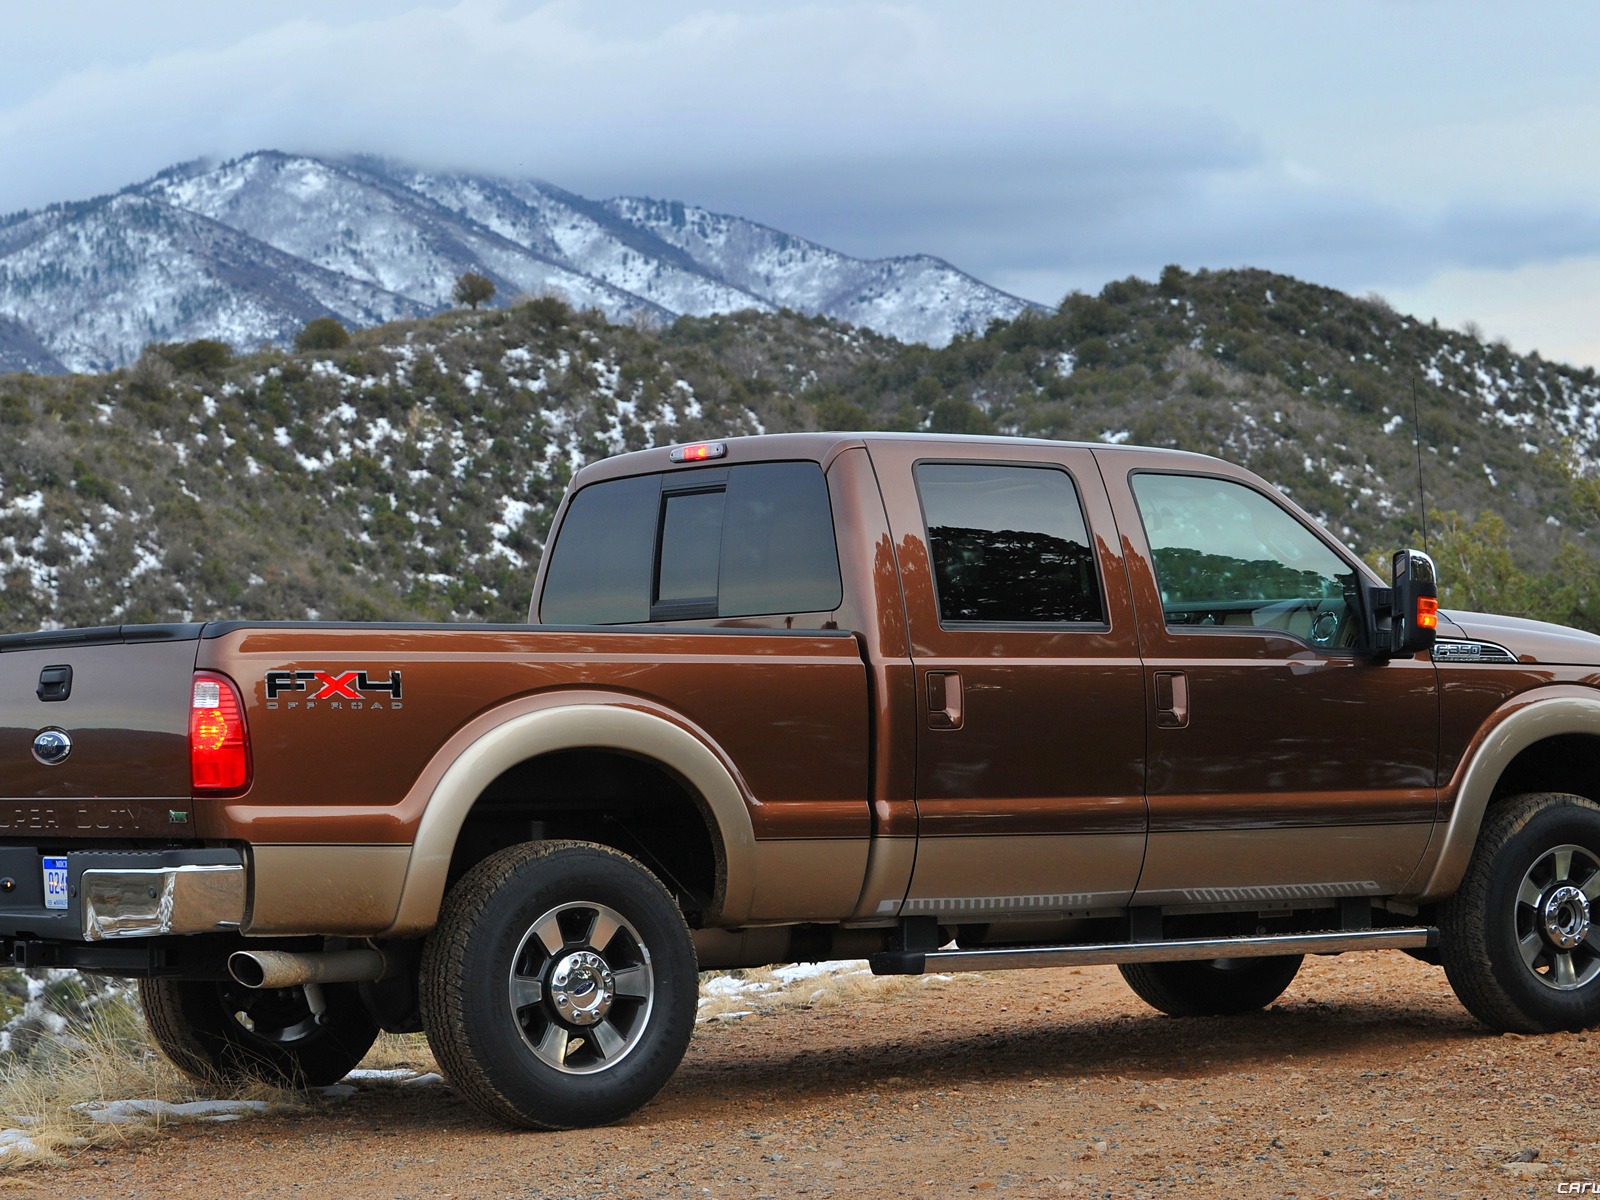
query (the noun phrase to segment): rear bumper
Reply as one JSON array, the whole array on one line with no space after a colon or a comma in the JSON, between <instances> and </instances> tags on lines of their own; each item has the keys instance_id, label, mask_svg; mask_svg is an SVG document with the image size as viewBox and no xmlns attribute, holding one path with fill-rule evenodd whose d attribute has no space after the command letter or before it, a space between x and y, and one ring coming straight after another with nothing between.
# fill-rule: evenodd
<instances>
[{"instance_id":1,"label":"rear bumper","mask_svg":"<svg viewBox=\"0 0 1600 1200\"><path fill-rule=\"evenodd\" d=\"M45 908L42 852L35 847L0 847L0 937L35 940L96 942L170 935L237 932L245 919L248 895L248 872L242 853L234 849L81 851L67 852L68 901L64 909Z\"/></svg>"},{"instance_id":2,"label":"rear bumper","mask_svg":"<svg viewBox=\"0 0 1600 1200\"><path fill-rule=\"evenodd\" d=\"M82 938L87 941L238 930L243 923L247 891L246 870L242 862L225 863L192 863L153 867L86 868L81 875Z\"/></svg>"}]
</instances>

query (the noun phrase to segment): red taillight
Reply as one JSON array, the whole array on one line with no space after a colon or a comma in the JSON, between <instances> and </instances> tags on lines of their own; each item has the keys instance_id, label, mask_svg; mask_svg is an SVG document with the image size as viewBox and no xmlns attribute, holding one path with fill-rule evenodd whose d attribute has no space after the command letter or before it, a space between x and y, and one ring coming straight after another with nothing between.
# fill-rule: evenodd
<instances>
[{"instance_id":1,"label":"red taillight","mask_svg":"<svg viewBox=\"0 0 1600 1200\"><path fill-rule=\"evenodd\" d=\"M1431 629L1438 629L1438 602L1436 598L1419 597L1417 603L1416 624L1418 628Z\"/></svg>"},{"instance_id":2,"label":"red taillight","mask_svg":"<svg viewBox=\"0 0 1600 1200\"><path fill-rule=\"evenodd\" d=\"M198 672L194 675L189 730L192 787L195 792L241 791L248 785L250 774L249 740L238 692L232 681L223 676L205 672Z\"/></svg>"}]
</instances>

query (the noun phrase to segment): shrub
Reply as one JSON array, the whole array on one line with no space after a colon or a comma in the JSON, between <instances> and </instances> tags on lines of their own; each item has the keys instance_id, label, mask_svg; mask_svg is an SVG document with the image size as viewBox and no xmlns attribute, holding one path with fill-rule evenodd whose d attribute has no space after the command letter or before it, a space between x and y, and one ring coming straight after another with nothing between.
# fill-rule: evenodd
<instances>
[{"instance_id":1,"label":"shrub","mask_svg":"<svg viewBox=\"0 0 1600 1200\"><path fill-rule=\"evenodd\" d=\"M234 358L232 347L226 343L215 339L200 339L185 343L154 345L149 348L167 360L178 374L210 375L220 371L230 365Z\"/></svg>"},{"instance_id":2,"label":"shrub","mask_svg":"<svg viewBox=\"0 0 1600 1200\"><path fill-rule=\"evenodd\" d=\"M158 401L166 397L168 389L176 377L176 373L170 361L153 346L148 346L129 370L129 384L132 391L147 400Z\"/></svg>"},{"instance_id":3,"label":"shrub","mask_svg":"<svg viewBox=\"0 0 1600 1200\"><path fill-rule=\"evenodd\" d=\"M574 310L559 296L552 294L543 294L532 297L518 306L518 313L527 317L537 327L552 331L571 322L575 315ZM685 333L696 327L692 323L679 322L685 325Z\"/></svg>"},{"instance_id":4,"label":"shrub","mask_svg":"<svg viewBox=\"0 0 1600 1200\"><path fill-rule=\"evenodd\" d=\"M309 321L296 337L295 348L299 351L336 350L349 345L351 340L348 332L338 320L330 315Z\"/></svg>"}]
</instances>

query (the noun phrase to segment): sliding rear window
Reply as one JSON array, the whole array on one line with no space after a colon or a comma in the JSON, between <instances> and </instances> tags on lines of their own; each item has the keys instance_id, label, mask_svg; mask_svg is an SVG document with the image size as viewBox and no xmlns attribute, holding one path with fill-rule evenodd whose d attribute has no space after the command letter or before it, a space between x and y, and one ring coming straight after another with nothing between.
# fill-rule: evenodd
<instances>
[{"instance_id":1,"label":"sliding rear window","mask_svg":"<svg viewBox=\"0 0 1600 1200\"><path fill-rule=\"evenodd\" d=\"M588 486L574 496L551 552L539 613L542 622L561 624L610 624L831 611L841 604L842 591L830 504L822 469L815 463L768 463L614 480Z\"/></svg>"}]
</instances>

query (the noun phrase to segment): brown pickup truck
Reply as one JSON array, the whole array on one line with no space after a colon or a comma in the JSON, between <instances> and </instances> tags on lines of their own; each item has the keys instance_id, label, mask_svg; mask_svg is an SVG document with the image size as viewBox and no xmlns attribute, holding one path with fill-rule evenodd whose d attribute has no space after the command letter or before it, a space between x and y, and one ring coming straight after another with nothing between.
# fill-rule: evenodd
<instances>
[{"instance_id":1,"label":"brown pickup truck","mask_svg":"<svg viewBox=\"0 0 1600 1200\"><path fill-rule=\"evenodd\" d=\"M1428 558L1402 550L1385 582L1274 489L1229 463L1183 452L1000 439L812 433L739 439L631 453L581 470L556 517L526 626L193 623L15 634L0 638L0 942L6 961L136 976L154 1038L194 1077L327 1083L359 1061L380 1029L423 1030L459 1092L498 1119L541 1128L605 1123L648 1102L674 1070L692 1033L700 968L865 957L881 974L1115 962L1139 996L1170 1015L1227 1014L1265 1007L1289 985L1304 955L1396 947L1443 966L1465 1006L1495 1030L1568 1030L1600 1022L1600 805L1600 637L1527 621L1437 610Z\"/></svg>"}]
</instances>

